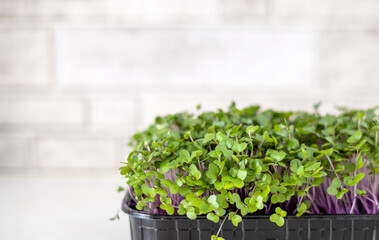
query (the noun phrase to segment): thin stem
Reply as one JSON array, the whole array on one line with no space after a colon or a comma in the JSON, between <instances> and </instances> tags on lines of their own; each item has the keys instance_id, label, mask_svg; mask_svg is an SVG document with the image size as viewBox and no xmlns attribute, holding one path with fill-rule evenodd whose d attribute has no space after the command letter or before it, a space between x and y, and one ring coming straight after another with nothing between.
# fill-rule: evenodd
<instances>
[{"instance_id":1,"label":"thin stem","mask_svg":"<svg viewBox=\"0 0 379 240\"><path fill-rule=\"evenodd\" d=\"M178 209L180 204L176 199L172 198L170 199L179 205L177 206L173 205L171 206L175 208Z\"/></svg>"},{"instance_id":2,"label":"thin stem","mask_svg":"<svg viewBox=\"0 0 379 240\"><path fill-rule=\"evenodd\" d=\"M352 214L355 208L357 199L357 195L356 191L357 187L357 184L355 184L353 188L353 202L349 212L349 214ZM356 175L356 171L355 169L354 175Z\"/></svg>"},{"instance_id":3,"label":"thin stem","mask_svg":"<svg viewBox=\"0 0 379 240\"><path fill-rule=\"evenodd\" d=\"M304 197L305 196L302 196L299 201L297 208L295 209L293 213L295 213L297 209L298 208L299 208L301 204ZM303 189L306 189L308 187L310 179L308 179L307 182L306 187Z\"/></svg>"},{"instance_id":4,"label":"thin stem","mask_svg":"<svg viewBox=\"0 0 379 240\"><path fill-rule=\"evenodd\" d=\"M266 141L262 141L258 147L257 152L256 150L255 156L258 155L259 152L261 148L265 142Z\"/></svg>"},{"instance_id":5,"label":"thin stem","mask_svg":"<svg viewBox=\"0 0 379 240\"><path fill-rule=\"evenodd\" d=\"M150 153L151 151L151 150L148 143L146 144L146 148L147 148Z\"/></svg>"},{"instance_id":6,"label":"thin stem","mask_svg":"<svg viewBox=\"0 0 379 240\"><path fill-rule=\"evenodd\" d=\"M355 184L353 188L353 203L350 209L349 214L352 214L355 208L357 199L357 195L356 191L357 187L357 184ZM360 155L359 153L355 159L355 164L354 177L356 176L357 168L356 163L357 165L357 158L358 160Z\"/></svg>"},{"instance_id":7,"label":"thin stem","mask_svg":"<svg viewBox=\"0 0 379 240\"><path fill-rule=\"evenodd\" d=\"M350 209L349 214L352 214L355 208L357 199L356 186L355 184L353 189L354 193L353 198L353 203Z\"/></svg>"},{"instance_id":8,"label":"thin stem","mask_svg":"<svg viewBox=\"0 0 379 240\"><path fill-rule=\"evenodd\" d=\"M375 204L379 212L379 203L376 197L375 198L375 194L367 188L364 188L364 190L365 190L372 195L373 198L375 202ZM370 198L365 197L368 199Z\"/></svg>"},{"instance_id":9,"label":"thin stem","mask_svg":"<svg viewBox=\"0 0 379 240\"><path fill-rule=\"evenodd\" d=\"M138 202L132 193L131 188L132 187L128 187L128 190L130 195L135 203L137 203Z\"/></svg>"},{"instance_id":10,"label":"thin stem","mask_svg":"<svg viewBox=\"0 0 379 240\"><path fill-rule=\"evenodd\" d=\"M201 173L203 174L204 169L203 169L201 164L200 161L199 157L197 157L198 162Z\"/></svg>"},{"instance_id":11,"label":"thin stem","mask_svg":"<svg viewBox=\"0 0 379 240\"><path fill-rule=\"evenodd\" d=\"M253 153L254 145L252 141L251 136L252 135L248 134L250 145L251 143L251 149L250 158L254 157L253 156Z\"/></svg>"},{"instance_id":12,"label":"thin stem","mask_svg":"<svg viewBox=\"0 0 379 240\"><path fill-rule=\"evenodd\" d=\"M252 190L251 195L252 197L256 188L256 186L255 184Z\"/></svg>"},{"instance_id":13,"label":"thin stem","mask_svg":"<svg viewBox=\"0 0 379 240\"><path fill-rule=\"evenodd\" d=\"M326 157L328 160L337 178L341 181L341 180L337 173L331 160L327 154Z\"/></svg>"},{"instance_id":14,"label":"thin stem","mask_svg":"<svg viewBox=\"0 0 379 240\"><path fill-rule=\"evenodd\" d=\"M379 212L379 205L378 200L374 194L373 197L376 204L376 206Z\"/></svg>"},{"instance_id":15,"label":"thin stem","mask_svg":"<svg viewBox=\"0 0 379 240\"><path fill-rule=\"evenodd\" d=\"M376 202L372 199L368 197L365 197L365 199L366 199L375 205L376 205Z\"/></svg>"},{"instance_id":16,"label":"thin stem","mask_svg":"<svg viewBox=\"0 0 379 240\"><path fill-rule=\"evenodd\" d=\"M270 200L270 203L267 209L267 213L266 213L267 215L270 211L272 206L272 202Z\"/></svg>"},{"instance_id":17,"label":"thin stem","mask_svg":"<svg viewBox=\"0 0 379 240\"><path fill-rule=\"evenodd\" d=\"M199 149L201 149L195 142L191 135L189 135L190 139L195 146L196 147ZM163 151L163 150L162 149L162 151Z\"/></svg>"},{"instance_id":18,"label":"thin stem","mask_svg":"<svg viewBox=\"0 0 379 240\"><path fill-rule=\"evenodd\" d=\"M195 144L195 143L191 135L189 135L191 141Z\"/></svg>"},{"instance_id":19,"label":"thin stem","mask_svg":"<svg viewBox=\"0 0 379 240\"><path fill-rule=\"evenodd\" d=\"M229 215L229 212L225 217L220 226L216 235L216 240L219 235L223 225L224 225L225 222Z\"/></svg>"}]
</instances>

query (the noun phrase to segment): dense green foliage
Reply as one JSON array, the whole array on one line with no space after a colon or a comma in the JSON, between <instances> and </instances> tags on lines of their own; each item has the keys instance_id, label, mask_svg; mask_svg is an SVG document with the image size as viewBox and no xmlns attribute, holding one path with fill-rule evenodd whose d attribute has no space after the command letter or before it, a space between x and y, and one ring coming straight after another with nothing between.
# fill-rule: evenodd
<instances>
[{"instance_id":1,"label":"dense green foliage","mask_svg":"<svg viewBox=\"0 0 379 240\"><path fill-rule=\"evenodd\" d=\"M343 199L348 192L352 194L350 206L355 207L356 198L367 195L366 190L357 188L359 182L368 175L375 176L379 170L379 157L378 138L379 124L375 109L361 110L340 109L339 115L320 115L315 107L314 113L298 112L261 111L257 105L240 110L232 104L227 111L205 112L196 116L186 113L175 114L156 118L156 122L145 131L135 134L132 143L134 147L120 171L127 179L127 184L133 187L133 196L138 210L154 213L187 215L189 219L194 219L199 215L206 215L209 220L219 222L221 216L226 216L236 225L242 220L241 215L256 213L271 213L270 220L280 226L284 224L284 218L287 214L295 214L299 216L310 211L312 207L312 195L310 191L325 183L325 179L329 179L327 191L331 198Z\"/></svg>"}]
</instances>

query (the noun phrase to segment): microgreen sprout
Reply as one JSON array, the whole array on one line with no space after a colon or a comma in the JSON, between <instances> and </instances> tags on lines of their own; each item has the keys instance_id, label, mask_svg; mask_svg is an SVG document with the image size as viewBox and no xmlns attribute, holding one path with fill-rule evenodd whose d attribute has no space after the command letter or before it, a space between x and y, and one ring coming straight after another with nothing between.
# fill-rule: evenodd
<instances>
[{"instance_id":1,"label":"microgreen sprout","mask_svg":"<svg viewBox=\"0 0 379 240\"><path fill-rule=\"evenodd\" d=\"M203 112L196 116L186 113L173 114L156 118L155 123L142 132L135 134L130 145L135 146L120 170L122 175L126 177L132 201L128 205L146 213L177 215L185 215L191 220L202 214L215 223L229 219L236 227L242 220L242 216L249 214L270 214L269 220L283 227L286 215L321 214L379 214L379 157L378 136L379 126L376 108L361 110L349 110L341 107L338 115L322 115L318 112L319 104L315 105L315 112L284 112L269 110L261 111L257 105L241 109L232 104L227 111ZM217 232L211 239L222 239Z\"/></svg>"}]
</instances>

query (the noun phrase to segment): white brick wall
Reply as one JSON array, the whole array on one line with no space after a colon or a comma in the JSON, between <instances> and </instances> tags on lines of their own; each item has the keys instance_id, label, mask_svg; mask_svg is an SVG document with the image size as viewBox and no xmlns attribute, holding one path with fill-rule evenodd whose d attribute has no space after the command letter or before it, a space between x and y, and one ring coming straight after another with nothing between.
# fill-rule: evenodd
<instances>
[{"instance_id":1,"label":"white brick wall","mask_svg":"<svg viewBox=\"0 0 379 240\"><path fill-rule=\"evenodd\" d=\"M36 167L41 168L66 168L70 167L94 169L99 168L117 168L117 163L122 161L122 152L118 142L114 139L91 137L78 137L74 136L68 137L58 137L50 136L52 137L38 138L36 142Z\"/></svg>"},{"instance_id":2,"label":"white brick wall","mask_svg":"<svg viewBox=\"0 0 379 240\"><path fill-rule=\"evenodd\" d=\"M369 86L379 91L379 73L378 69L379 65L378 59L379 53L379 29L377 30L368 30L364 31L360 30L340 31L326 31L321 40L321 57L323 60L320 64L320 79L323 86L336 88L365 89Z\"/></svg>"},{"instance_id":3,"label":"white brick wall","mask_svg":"<svg viewBox=\"0 0 379 240\"><path fill-rule=\"evenodd\" d=\"M198 85L202 86L223 85L230 85L231 81L237 86L278 86L293 87L297 85L308 86L312 84L314 52L314 37L309 31L297 30L291 31L247 28L239 29L216 28L209 31L203 29L186 31L173 29L157 30L141 30L119 29L115 30L93 29L87 31L79 30L62 30L57 32L57 74L58 84L63 86L70 85L88 86L95 85L129 85L133 86L156 85Z\"/></svg>"},{"instance_id":4,"label":"white brick wall","mask_svg":"<svg viewBox=\"0 0 379 240\"><path fill-rule=\"evenodd\" d=\"M359 1L355 0L186 0L182 1L168 0L68 0L0 0L0 168L83 168L117 168L130 149L124 146L127 140L137 129L142 130L158 115L188 110L194 112L196 104L201 104L204 110L226 108L233 99L241 107L253 104L280 110L302 109L311 110L314 103L322 101L321 112L333 112L335 104L358 108L379 105L379 44L379 3L374 0Z\"/></svg>"},{"instance_id":5,"label":"white brick wall","mask_svg":"<svg viewBox=\"0 0 379 240\"><path fill-rule=\"evenodd\" d=\"M268 5L269 1L265 0L219 0L219 6L221 18L228 22L234 23L239 22L243 22L251 20L260 21L266 20L268 12Z\"/></svg>"},{"instance_id":6,"label":"white brick wall","mask_svg":"<svg viewBox=\"0 0 379 240\"><path fill-rule=\"evenodd\" d=\"M13 134L0 134L0 168L20 168L31 167L30 165L33 160L31 150L32 137L27 134L11 133Z\"/></svg>"},{"instance_id":7,"label":"white brick wall","mask_svg":"<svg viewBox=\"0 0 379 240\"><path fill-rule=\"evenodd\" d=\"M0 124L7 125L59 125L80 125L84 123L84 109L83 102L79 100L63 99L39 98L10 98L6 99L0 99Z\"/></svg>"},{"instance_id":8,"label":"white brick wall","mask_svg":"<svg viewBox=\"0 0 379 240\"><path fill-rule=\"evenodd\" d=\"M93 126L101 128L102 127L114 127L118 128L122 127L133 128L136 123L136 115L137 111L134 98L118 97L107 96L103 97L94 97L91 102L91 117Z\"/></svg>"},{"instance_id":9,"label":"white brick wall","mask_svg":"<svg viewBox=\"0 0 379 240\"><path fill-rule=\"evenodd\" d=\"M375 0L365 0L361 1L357 0L274 0L274 13L279 17L284 18L299 19L316 20L321 22L330 21L338 21L342 20L349 21L367 21L371 20L374 21L379 19L379 2Z\"/></svg>"},{"instance_id":10,"label":"white brick wall","mask_svg":"<svg viewBox=\"0 0 379 240\"><path fill-rule=\"evenodd\" d=\"M85 0L64 1L58 0L17 0L19 1L5 0L0 1L0 16L5 19L14 19L17 21L36 21L42 23L53 23L79 21L110 21L122 19L122 14L127 7L126 1L114 0L93 0L89 1Z\"/></svg>"},{"instance_id":11,"label":"white brick wall","mask_svg":"<svg viewBox=\"0 0 379 240\"><path fill-rule=\"evenodd\" d=\"M49 67L50 67L48 58L49 44L47 31L35 29L22 29L0 28L0 86L10 86L14 87L27 86L45 86L49 84Z\"/></svg>"}]
</instances>

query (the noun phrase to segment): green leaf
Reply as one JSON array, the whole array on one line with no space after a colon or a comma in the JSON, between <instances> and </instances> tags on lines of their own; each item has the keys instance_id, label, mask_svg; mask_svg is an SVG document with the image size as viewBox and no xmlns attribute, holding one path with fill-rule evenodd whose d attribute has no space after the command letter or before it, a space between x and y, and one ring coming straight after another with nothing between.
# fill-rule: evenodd
<instances>
[{"instance_id":1,"label":"green leaf","mask_svg":"<svg viewBox=\"0 0 379 240\"><path fill-rule=\"evenodd\" d=\"M275 212L279 215L283 217L285 217L287 214L287 212L283 210L279 207L276 207Z\"/></svg>"},{"instance_id":2,"label":"green leaf","mask_svg":"<svg viewBox=\"0 0 379 240\"><path fill-rule=\"evenodd\" d=\"M179 190L179 194L184 197L185 197L190 194L192 194L192 190L188 187L180 187Z\"/></svg>"},{"instance_id":3,"label":"green leaf","mask_svg":"<svg viewBox=\"0 0 379 240\"><path fill-rule=\"evenodd\" d=\"M288 140L286 144L287 150L290 151L290 150L298 148L299 144L299 141L297 139L293 138L292 138Z\"/></svg>"},{"instance_id":4,"label":"green leaf","mask_svg":"<svg viewBox=\"0 0 379 240\"><path fill-rule=\"evenodd\" d=\"M218 176L219 170L219 169L215 164L211 163L210 162L208 169L207 173L206 171L206 176L213 181L212 182L213 184L214 180L215 182Z\"/></svg>"},{"instance_id":5,"label":"green leaf","mask_svg":"<svg viewBox=\"0 0 379 240\"><path fill-rule=\"evenodd\" d=\"M194 164L191 164L189 170L190 175L196 178L196 180L199 180L201 176L201 173Z\"/></svg>"},{"instance_id":6,"label":"green leaf","mask_svg":"<svg viewBox=\"0 0 379 240\"><path fill-rule=\"evenodd\" d=\"M259 129L259 126L250 126L246 128L246 133L250 135Z\"/></svg>"},{"instance_id":7,"label":"green leaf","mask_svg":"<svg viewBox=\"0 0 379 240\"><path fill-rule=\"evenodd\" d=\"M233 193L231 196L231 200L230 198L232 204L237 203L235 202L240 202L240 197L237 193Z\"/></svg>"},{"instance_id":8,"label":"green leaf","mask_svg":"<svg viewBox=\"0 0 379 240\"><path fill-rule=\"evenodd\" d=\"M355 148L356 149L358 150L362 148L362 146L364 146L367 141L366 139L362 139L359 143L359 144L356 145Z\"/></svg>"},{"instance_id":9,"label":"green leaf","mask_svg":"<svg viewBox=\"0 0 379 240\"><path fill-rule=\"evenodd\" d=\"M143 210L144 206L145 208L145 203L143 201L139 201L136 206L136 209L139 210Z\"/></svg>"},{"instance_id":10,"label":"green leaf","mask_svg":"<svg viewBox=\"0 0 379 240\"><path fill-rule=\"evenodd\" d=\"M307 166L306 166L304 170L307 171L314 171L320 167L321 163L322 162L315 162L311 164Z\"/></svg>"},{"instance_id":11,"label":"green leaf","mask_svg":"<svg viewBox=\"0 0 379 240\"><path fill-rule=\"evenodd\" d=\"M271 175L267 173L264 173L262 176L261 180L263 183L270 184L272 180Z\"/></svg>"},{"instance_id":12,"label":"green leaf","mask_svg":"<svg viewBox=\"0 0 379 240\"><path fill-rule=\"evenodd\" d=\"M238 170L237 173L237 177L242 180L244 180L245 179L247 175L247 171L245 170Z\"/></svg>"},{"instance_id":13,"label":"green leaf","mask_svg":"<svg viewBox=\"0 0 379 240\"><path fill-rule=\"evenodd\" d=\"M278 192L283 193L287 192L287 188L283 186L279 186L278 188Z\"/></svg>"},{"instance_id":14,"label":"green leaf","mask_svg":"<svg viewBox=\"0 0 379 240\"><path fill-rule=\"evenodd\" d=\"M366 190L361 190L357 189L356 192L358 195L366 195L367 194Z\"/></svg>"},{"instance_id":15,"label":"green leaf","mask_svg":"<svg viewBox=\"0 0 379 240\"><path fill-rule=\"evenodd\" d=\"M217 151L213 150L208 153L209 155L210 156L214 158L215 158L219 159L222 155L222 151Z\"/></svg>"},{"instance_id":16,"label":"green leaf","mask_svg":"<svg viewBox=\"0 0 379 240\"><path fill-rule=\"evenodd\" d=\"M210 205L216 209L219 208L219 203L217 201L217 197L216 195L212 195L207 199L209 200L207 200Z\"/></svg>"},{"instance_id":17,"label":"green leaf","mask_svg":"<svg viewBox=\"0 0 379 240\"><path fill-rule=\"evenodd\" d=\"M256 207L259 209L263 209L264 208L263 199L263 198L260 194L256 199Z\"/></svg>"},{"instance_id":18,"label":"green leaf","mask_svg":"<svg viewBox=\"0 0 379 240\"><path fill-rule=\"evenodd\" d=\"M219 216L224 216L226 214L226 210L221 208L220 208L216 210L216 214Z\"/></svg>"},{"instance_id":19,"label":"green leaf","mask_svg":"<svg viewBox=\"0 0 379 240\"><path fill-rule=\"evenodd\" d=\"M115 221L116 219L119 220L120 218L118 214L115 214L117 215L111 218L108 219L111 221Z\"/></svg>"},{"instance_id":20,"label":"green leaf","mask_svg":"<svg viewBox=\"0 0 379 240\"><path fill-rule=\"evenodd\" d=\"M317 111L318 111L318 110L321 105L321 101L319 101L319 102L313 105L314 110Z\"/></svg>"},{"instance_id":21,"label":"green leaf","mask_svg":"<svg viewBox=\"0 0 379 240\"><path fill-rule=\"evenodd\" d=\"M168 161L162 161L159 168L160 168L161 172L164 173L168 172L171 168L170 167L169 165L168 167Z\"/></svg>"},{"instance_id":22,"label":"green leaf","mask_svg":"<svg viewBox=\"0 0 379 240\"><path fill-rule=\"evenodd\" d=\"M353 186L357 184L360 180L364 178L365 174L363 173L359 173L353 178L347 178L346 181L344 181L346 185L351 186Z\"/></svg>"},{"instance_id":23,"label":"green leaf","mask_svg":"<svg viewBox=\"0 0 379 240\"><path fill-rule=\"evenodd\" d=\"M207 214L207 219L212 221L216 223L220 222L219 221L219 216L215 214L212 212L211 212Z\"/></svg>"},{"instance_id":24,"label":"green leaf","mask_svg":"<svg viewBox=\"0 0 379 240\"><path fill-rule=\"evenodd\" d=\"M187 210L186 215L188 218L193 220L197 218L197 216L194 212L190 211L192 212L188 211Z\"/></svg>"},{"instance_id":25,"label":"green leaf","mask_svg":"<svg viewBox=\"0 0 379 240\"><path fill-rule=\"evenodd\" d=\"M358 170L362 168L364 165L364 163L362 155L359 155L358 159L357 157L357 168Z\"/></svg>"},{"instance_id":26,"label":"green leaf","mask_svg":"<svg viewBox=\"0 0 379 240\"><path fill-rule=\"evenodd\" d=\"M160 188L156 188L158 189L155 189L155 193L158 194L162 197L166 197L168 195L166 190Z\"/></svg>"},{"instance_id":27,"label":"green leaf","mask_svg":"<svg viewBox=\"0 0 379 240\"><path fill-rule=\"evenodd\" d=\"M271 151L270 152L270 158L271 158L276 161L282 161L285 157L288 154L284 153L286 152L273 150Z\"/></svg>"},{"instance_id":28,"label":"green leaf","mask_svg":"<svg viewBox=\"0 0 379 240\"><path fill-rule=\"evenodd\" d=\"M284 218L275 213L270 216L270 221L275 223L279 226L283 226L284 224Z\"/></svg>"},{"instance_id":29,"label":"green leaf","mask_svg":"<svg viewBox=\"0 0 379 240\"><path fill-rule=\"evenodd\" d=\"M298 167L302 165L301 161L297 159L292 159L294 160L291 160L290 164L290 168L292 172L296 173L298 168Z\"/></svg>"},{"instance_id":30,"label":"green leaf","mask_svg":"<svg viewBox=\"0 0 379 240\"><path fill-rule=\"evenodd\" d=\"M247 146L247 144L245 143L239 143L239 144L236 142L234 142L234 144L232 148L233 151L237 153L239 153L245 150Z\"/></svg>"},{"instance_id":31,"label":"green leaf","mask_svg":"<svg viewBox=\"0 0 379 240\"><path fill-rule=\"evenodd\" d=\"M238 223L242 221L242 217L239 215L233 212L232 212L230 213L229 214L229 220L231 220L234 226L238 226Z\"/></svg>"},{"instance_id":32,"label":"green leaf","mask_svg":"<svg viewBox=\"0 0 379 240\"><path fill-rule=\"evenodd\" d=\"M304 173L304 166L300 166L297 170L296 172L298 176L302 176Z\"/></svg>"},{"instance_id":33,"label":"green leaf","mask_svg":"<svg viewBox=\"0 0 379 240\"><path fill-rule=\"evenodd\" d=\"M215 138L215 134L213 133L208 133L206 134L205 134L203 142L203 144L205 144L209 142Z\"/></svg>"},{"instance_id":34,"label":"green leaf","mask_svg":"<svg viewBox=\"0 0 379 240\"><path fill-rule=\"evenodd\" d=\"M190 154L187 150L183 149L185 150L181 150L179 153L180 156L186 157L190 157Z\"/></svg>"},{"instance_id":35,"label":"green leaf","mask_svg":"<svg viewBox=\"0 0 379 240\"><path fill-rule=\"evenodd\" d=\"M171 182L171 180L166 179L162 179L164 180L161 180L161 184L165 185L168 189L169 187L169 189L172 194L176 194L179 190L179 186L176 184Z\"/></svg>"},{"instance_id":36,"label":"green leaf","mask_svg":"<svg viewBox=\"0 0 379 240\"><path fill-rule=\"evenodd\" d=\"M233 151L227 149L226 146L217 145L215 149L218 151L221 151L224 155L226 157L231 157L233 155Z\"/></svg>"},{"instance_id":37,"label":"green leaf","mask_svg":"<svg viewBox=\"0 0 379 240\"><path fill-rule=\"evenodd\" d=\"M148 196L153 197L155 197L155 193L154 188L150 188L145 184L144 183L141 187L143 193Z\"/></svg>"},{"instance_id":38,"label":"green leaf","mask_svg":"<svg viewBox=\"0 0 379 240\"><path fill-rule=\"evenodd\" d=\"M336 194L337 199L341 199L346 192L348 192L348 189L344 188L342 190Z\"/></svg>"},{"instance_id":39,"label":"green leaf","mask_svg":"<svg viewBox=\"0 0 379 240\"><path fill-rule=\"evenodd\" d=\"M191 134L191 131L193 130L186 132L184 136L184 139L186 139L190 138Z\"/></svg>"},{"instance_id":40,"label":"green leaf","mask_svg":"<svg viewBox=\"0 0 379 240\"><path fill-rule=\"evenodd\" d=\"M351 143L355 143L359 141L362 137L362 132L358 130L359 131L357 131L347 139L347 142L351 144Z\"/></svg>"},{"instance_id":41,"label":"green leaf","mask_svg":"<svg viewBox=\"0 0 379 240\"><path fill-rule=\"evenodd\" d=\"M284 195L280 193L276 194L273 194L271 198L271 202L274 204L279 203L277 202L281 203L285 201L285 195Z\"/></svg>"},{"instance_id":42,"label":"green leaf","mask_svg":"<svg viewBox=\"0 0 379 240\"><path fill-rule=\"evenodd\" d=\"M169 215L173 215L174 213L174 208L172 206L168 206L166 207L166 211Z\"/></svg>"},{"instance_id":43,"label":"green leaf","mask_svg":"<svg viewBox=\"0 0 379 240\"><path fill-rule=\"evenodd\" d=\"M331 185L335 188L340 188L341 186L341 182L338 178L334 178L332 181L332 184Z\"/></svg>"},{"instance_id":44,"label":"green leaf","mask_svg":"<svg viewBox=\"0 0 379 240\"><path fill-rule=\"evenodd\" d=\"M217 237L216 235L212 235L211 238L211 240L225 240L225 239L221 237Z\"/></svg>"},{"instance_id":45,"label":"green leaf","mask_svg":"<svg viewBox=\"0 0 379 240\"><path fill-rule=\"evenodd\" d=\"M335 145L334 137L328 136L325 137L325 138L330 144Z\"/></svg>"},{"instance_id":46,"label":"green leaf","mask_svg":"<svg viewBox=\"0 0 379 240\"><path fill-rule=\"evenodd\" d=\"M220 131L218 132L217 132L215 137L216 139L219 143L225 140L227 137L225 134Z\"/></svg>"},{"instance_id":47,"label":"green leaf","mask_svg":"<svg viewBox=\"0 0 379 240\"><path fill-rule=\"evenodd\" d=\"M273 141L272 137L271 139L267 131L265 131L263 135L263 141L268 142L273 142Z\"/></svg>"},{"instance_id":48,"label":"green leaf","mask_svg":"<svg viewBox=\"0 0 379 240\"><path fill-rule=\"evenodd\" d=\"M328 194L332 196L333 196L337 195L338 191L335 187L331 185L331 187L330 185L327 189Z\"/></svg>"},{"instance_id":49,"label":"green leaf","mask_svg":"<svg viewBox=\"0 0 379 240\"><path fill-rule=\"evenodd\" d=\"M301 203L301 205L297 208L297 212L296 216L298 217L302 215L303 215L303 214L307 209L308 208L306 204L305 203Z\"/></svg>"},{"instance_id":50,"label":"green leaf","mask_svg":"<svg viewBox=\"0 0 379 240\"><path fill-rule=\"evenodd\" d=\"M311 175L315 178L320 178L326 176L327 176L326 172L322 171L318 171L313 174ZM321 169L323 168L321 167L320 167Z\"/></svg>"},{"instance_id":51,"label":"green leaf","mask_svg":"<svg viewBox=\"0 0 379 240\"><path fill-rule=\"evenodd\" d=\"M196 150L196 151L191 152L191 154L190 158L198 158L204 153L200 150Z\"/></svg>"}]
</instances>

